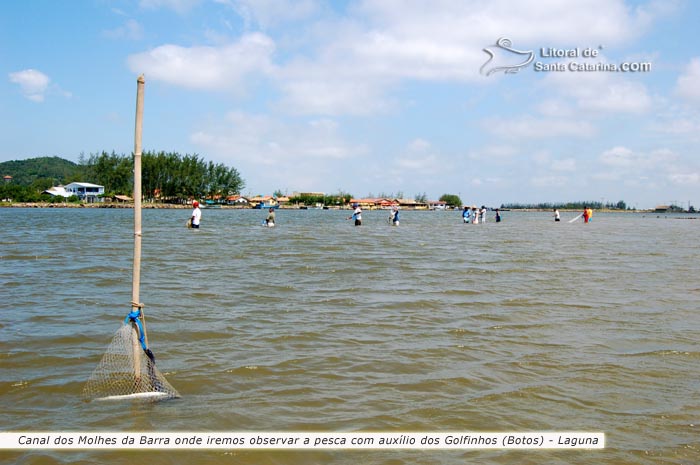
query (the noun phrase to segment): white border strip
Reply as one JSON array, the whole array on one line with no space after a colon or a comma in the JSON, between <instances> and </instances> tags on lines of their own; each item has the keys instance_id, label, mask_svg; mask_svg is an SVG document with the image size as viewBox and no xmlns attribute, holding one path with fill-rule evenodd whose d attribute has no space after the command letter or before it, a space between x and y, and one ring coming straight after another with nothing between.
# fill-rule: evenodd
<instances>
[{"instance_id":1,"label":"white border strip","mask_svg":"<svg viewBox=\"0 0 700 465\"><path fill-rule=\"evenodd\" d=\"M403 433L390 432L0 432L0 450L61 449L134 449L143 450L176 449L302 449L310 450L343 449L419 449L423 450L438 449L603 449L605 445L605 434L601 432L410 432Z\"/></svg>"}]
</instances>

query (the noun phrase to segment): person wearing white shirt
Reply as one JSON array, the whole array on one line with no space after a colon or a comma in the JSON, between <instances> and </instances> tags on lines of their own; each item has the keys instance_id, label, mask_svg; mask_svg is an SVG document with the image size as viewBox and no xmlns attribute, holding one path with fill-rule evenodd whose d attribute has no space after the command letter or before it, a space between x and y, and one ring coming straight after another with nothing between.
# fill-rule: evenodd
<instances>
[{"instance_id":1,"label":"person wearing white shirt","mask_svg":"<svg viewBox=\"0 0 700 465\"><path fill-rule=\"evenodd\" d=\"M362 211L360 206L358 205L360 204L355 203L354 205L353 203L354 210L353 215L347 218L348 219L353 219L354 221L355 226L361 226L362 222L362 218L361 215Z\"/></svg>"},{"instance_id":2,"label":"person wearing white shirt","mask_svg":"<svg viewBox=\"0 0 700 465\"><path fill-rule=\"evenodd\" d=\"M195 200L193 203L193 209L191 217L191 227L194 228L198 229L200 227L201 217L202 213L199 207L199 202Z\"/></svg>"}]
</instances>

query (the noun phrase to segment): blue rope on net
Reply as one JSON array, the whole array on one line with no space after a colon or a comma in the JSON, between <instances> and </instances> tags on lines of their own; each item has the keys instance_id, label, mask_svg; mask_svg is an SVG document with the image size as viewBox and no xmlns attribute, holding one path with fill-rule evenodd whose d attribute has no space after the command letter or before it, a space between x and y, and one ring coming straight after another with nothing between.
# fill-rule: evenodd
<instances>
[{"instance_id":1,"label":"blue rope on net","mask_svg":"<svg viewBox=\"0 0 700 465\"><path fill-rule=\"evenodd\" d=\"M125 319L124 323L127 324L133 321L137 325L139 334L139 341L143 349L147 354L150 352L146 345L145 340L145 336L144 329L142 323L140 319L141 315L140 309L135 311L130 312Z\"/></svg>"}]
</instances>

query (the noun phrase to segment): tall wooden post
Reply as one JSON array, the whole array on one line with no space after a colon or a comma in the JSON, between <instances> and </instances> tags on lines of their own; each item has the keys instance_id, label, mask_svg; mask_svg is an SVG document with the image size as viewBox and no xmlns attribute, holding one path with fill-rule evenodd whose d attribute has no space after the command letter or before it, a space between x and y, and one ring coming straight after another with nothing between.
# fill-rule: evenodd
<instances>
[{"instance_id":1,"label":"tall wooden post","mask_svg":"<svg viewBox=\"0 0 700 465\"><path fill-rule=\"evenodd\" d=\"M132 312L141 310L141 320L144 331L144 337L146 337L145 315L143 310L143 306L140 302L140 275L141 253L142 227L141 212L142 190L141 182L142 130L144 95L145 80L143 74L137 78L136 118L135 123L134 166L134 185L133 189L134 211L134 247L133 266L132 289L132 298L131 300ZM140 361L142 349L136 337L133 344L134 364L135 375L137 379L140 377ZM136 334L138 334L138 329L134 322L134 329Z\"/></svg>"}]
</instances>

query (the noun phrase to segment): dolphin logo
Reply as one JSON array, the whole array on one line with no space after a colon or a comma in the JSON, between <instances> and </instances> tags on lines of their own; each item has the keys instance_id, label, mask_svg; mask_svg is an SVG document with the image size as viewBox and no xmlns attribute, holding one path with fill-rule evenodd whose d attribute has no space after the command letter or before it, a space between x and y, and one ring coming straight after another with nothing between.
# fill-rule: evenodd
<instances>
[{"instance_id":1,"label":"dolphin logo","mask_svg":"<svg viewBox=\"0 0 700 465\"><path fill-rule=\"evenodd\" d=\"M510 39L503 37L498 39L495 46L488 47L483 49L489 56L488 60L484 63L480 69L481 74L488 76L496 72L501 71L508 74L515 74L522 68L530 64L534 60L534 55L533 51L521 51L512 48Z\"/></svg>"}]
</instances>

